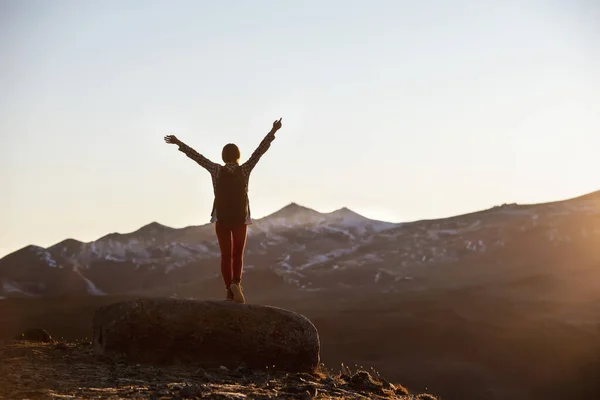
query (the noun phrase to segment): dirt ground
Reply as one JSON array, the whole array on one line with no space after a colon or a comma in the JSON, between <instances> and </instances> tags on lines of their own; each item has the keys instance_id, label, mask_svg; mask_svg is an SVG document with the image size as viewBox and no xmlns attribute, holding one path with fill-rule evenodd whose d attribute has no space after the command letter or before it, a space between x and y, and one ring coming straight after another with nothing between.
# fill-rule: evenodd
<instances>
[{"instance_id":1,"label":"dirt ground","mask_svg":"<svg viewBox=\"0 0 600 400\"><path fill-rule=\"evenodd\" d=\"M321 362L337 374L342 363L356 369L375 370L391 382L400 384L413 393L432 393L446 400L488 400L585 399L584 395L573 397L574 390L589 386L600 380L581 373L600 355L600 325L584 322L600 312L595 302L567 304L549 299L533 299L509 300L485 287L466 290L363 296L341 296L337 293L312 294L304 298L274 298L265 303L299 312L309 318L318 329L321 343ZM84 297L80 298L8 299L0 301L0 340L7 340L27 328L42 328L50 332L56 340L91 342L91 324L94 310L105 304L124 299L115 297ZM53 357L60 363L66 362L79 365L87 350L83 347L73 352L50 351L43 346L32 349L30 367ZM76 382L77 373L58 368L42 378L49 382ZM106 394L113 390L118 381L108 384L99 378L95 386L79 385L83 388L104 388ZM2 354L3 373L11 373L7 354ZM27 371L23 379L38 382L35 374ZM96 371L104 371L108 366L93 364ZM566 322L565 316L579 319L572 323ZM42 390L54 390L48 382ZM4 385L11 382L7 378L1 378Z\"/></svg>"},{"instance_id":2,"label":"dirt ground","mask_svg":"<svg viewBox=\"0 0 600 400\"><path fill-rule=\"evenodd\" d=\"M348 375L271 373L263 371L250 371L242 366L234 371L224 369L206 370L189 366L170 366L132 365L93 357L90 342L71 342L49 343L10 341L0 347L0 398L13 400L26 399L202 399L365 399L434 399L434 396L420 396L408 395L405 388L393 385L375 375L363 371Z\"/></svg>"}]
</instances>

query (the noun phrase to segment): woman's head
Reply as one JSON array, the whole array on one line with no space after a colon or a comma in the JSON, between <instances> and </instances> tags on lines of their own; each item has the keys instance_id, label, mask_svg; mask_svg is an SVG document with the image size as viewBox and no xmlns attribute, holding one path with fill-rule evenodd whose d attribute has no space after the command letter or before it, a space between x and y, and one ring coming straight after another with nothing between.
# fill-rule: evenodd
<instances>
[{"instance_id":1,"label":"woman's head","mask_svg":"<svg viewBox=\"0 0 600 400\"><path fill-rule=\"evenodd\" d=\"M241 157L239 148L234 144L233 143L229 143L223 147L222 154L222 158L225 163L238 163L240 158Z\"/></svg>"}]
</instances>

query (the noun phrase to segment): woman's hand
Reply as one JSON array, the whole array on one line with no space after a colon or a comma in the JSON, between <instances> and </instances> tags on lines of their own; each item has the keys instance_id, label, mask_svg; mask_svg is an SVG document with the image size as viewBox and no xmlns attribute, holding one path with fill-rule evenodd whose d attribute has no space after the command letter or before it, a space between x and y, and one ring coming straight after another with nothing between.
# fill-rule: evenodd
<instances>
[{"instance_id":1,"label":"woman's hand","mask_svg":"<svg viewBox=\"0 0 600 400\"><path fill-rule=\"evenodd\" d=\"M164 139L166 143L171 144L177 144L177 145L181 144L181 141L174 135L166 135Z\"/></svg>"},{"instance_id":2,"label":"woman's hand","mask_svg":"<svg viewBox=\"0 0 600 400\"><path fill-rule=\"evenodd\" d=\"M282 118L278 119L280 120L276 120L273 122L273 126L272 131L275 132L281 128L282 127L282 123L281 122Z\"/></svg>"}]
</instances>

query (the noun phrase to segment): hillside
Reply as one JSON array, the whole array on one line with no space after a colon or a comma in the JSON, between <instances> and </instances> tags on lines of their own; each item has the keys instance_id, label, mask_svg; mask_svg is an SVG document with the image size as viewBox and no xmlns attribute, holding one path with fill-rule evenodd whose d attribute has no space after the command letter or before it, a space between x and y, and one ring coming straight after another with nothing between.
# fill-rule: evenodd
<instances>
[{"instance_id":1,"label":"hillside","mask_svg":"<svg viewBox=\"0 0 600 400\"><path fill-rule=\"evenodd\" d=\"M371 220L345 208L326 214L292 203L270 215L258 220L250 227L244 268L250 281L253 275L269 276L261 292L269 292L282 285L293 291L341 290L351 288L363 291L396 292L409 286L470 285L482 279L504 279L540 272L538 268L543 264L542 272L570 279L596 265L599 259L597 242L600 237L600 195L596 192L570 200L534 205L504 205L470 214L435 220L425 220L398 224ZM219 279L219 251L212 224L175 229L153 222L131 233L112 233L88 243L68 239L47 248L31 245L0 259L0 297L24 297L78 295L164 294L186 296L202 296L201 286ZM564 265L567 254L576 254L577 262Z\"/></svg>"}]
</instances>

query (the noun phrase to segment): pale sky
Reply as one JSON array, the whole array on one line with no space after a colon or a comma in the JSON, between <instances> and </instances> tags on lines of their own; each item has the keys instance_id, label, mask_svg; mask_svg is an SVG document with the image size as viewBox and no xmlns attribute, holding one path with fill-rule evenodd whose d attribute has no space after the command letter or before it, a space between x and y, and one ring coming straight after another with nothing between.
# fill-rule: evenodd
<instances>
[{"instance_id":1,"label":"pale sky","mask_svg":"<svg viewBox=\"0 0 600 400\"><path fill-rule=\"evenodd\" d=\"M346 0L296 1L107 1L0 0L0 257L31 243L47 247L68 237L90 242L110 232L131 232L154 220L174 228L208 223L213 197L209 174L162 139L171 132L209 158L218 162L223 144L238 143L245 161L279 116L283 118L283 128L253 173L249 187L253 217L262 217L293 201L325 213L346 206L368 217L396 222L447 216L483 209L505 202L541 202L567 198L600 189L600 7L598 1L529 1L525 0L471 1L350 1Z\"/></svg>"}]
</instances>

